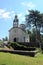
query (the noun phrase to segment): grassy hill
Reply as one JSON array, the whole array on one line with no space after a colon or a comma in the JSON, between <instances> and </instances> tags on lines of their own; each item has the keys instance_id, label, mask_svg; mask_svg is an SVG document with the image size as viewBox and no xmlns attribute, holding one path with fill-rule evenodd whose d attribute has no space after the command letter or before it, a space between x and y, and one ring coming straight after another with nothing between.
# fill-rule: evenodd
<instances>
[{"instance_id":1,"label":"grassy hill","mask_svg":"<svg viewBox=\"0 0 43 65\"><path fill-rule=\"evenodd\" d=\"M25 56L21 55L15 54L6 53L0 52L0 65L43 65L43 54L39 54L38 56L34 57Z\"/></svg>"}]
</instances>

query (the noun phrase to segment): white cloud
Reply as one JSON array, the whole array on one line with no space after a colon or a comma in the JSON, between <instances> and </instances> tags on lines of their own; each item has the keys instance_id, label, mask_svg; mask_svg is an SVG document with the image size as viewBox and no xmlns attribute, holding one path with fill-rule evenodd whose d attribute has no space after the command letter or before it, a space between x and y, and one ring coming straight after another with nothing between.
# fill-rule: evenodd
<instances>
[{"instance_id":1,"label":"white cloud","mask_svg":"<svg viewBox=\"0 0 43 65\"><path fill-rule=\"evenodd\" d=\"M29 14L29 12L30 11L26 10L26 14Z\"/></svg>"},{"instance_id":2,"label":"white cloud","mask_svg":"<svg viewBox=\"0 0 43 65\"><path fill-rule=\"evenodd\" d=\"M19 13L18 16L18 18L22 17L22 13Z\"/></svg>"},{"instance_id":3,"label":"white cloud","mask_svg":"<svg viewBox=\"0 0 43 65\"><path fill-rule=\"evenodd\" d=\"M24 21L25 21L25 17L22 17L21 20Z\"/></svg>"},{"instance_id":4,"label":"white cloud","mask_svg":"<svg viewBox=\"0 0 43 65\"><path fill-rule=\"evenodd\" d=\"M11 11L11 13L14 13L14 11Z\"/></svg>"},{"instance_id":5,"label":"white cloud","mask_svg":"<svg viewBox=\"0 0 43 65\"><path fill-rule=\"evenodd\" d=\"M22 2L21 5L26 6L30 9L31 9L35 8L35 4L31 2Z\"/></svg>"},{"instance_id":6,"label":"white cloud","mask_svg":"<svg viewBox=\"0 0 43 65\"><path fill-rule=\"evenodd\" d=\"M30 8L29 9L35 8L35 4L34 4L31 2L30 2L26 5Z\"/></svg>"},{"instance_id":7,"label":"white cloud","mask_svg":"<svg viewBox=\"0 0 43 65\"><path fill-rule=\"evenodd\" d=\"M7 19L11 18L10 13L11 12L6 12L2 14L2 17L6 19Z\"/></svg>"},{"instance_id":8,"label":"white cloud","mask_svg":"<svg viewBox=\"0 0 43 65\"><path fill-rule=\"evenodd\" d=\"M0 19L4 19L7 20L12 18L13 20L15 16L15 11L7 11L7 9L3 8L5 9L0 9ZM25 16L24 18L23 13L18 13L17 16L18 14L18 19L21 19L21 21L25 21Z\"/></svg>"},{"instance_id":9,"label":"white cloud","mask_svg":"<svg viewBox=\"0 0 43 65\"><path fill-rule=\"evenodd\" d=\"M25 6L25 2L20 2L22 3L20 4Z\"/></svg>"},{"instance_id":10,"label":"white cloud","mask_svg":"<svg viewBox=\"0 0 43 65\"><path fill-rule=\"evenodd\" d=\"M2 15L5 11L5 9L0 9L0 15Z\"/></svg>"},{"instance_id":11,"label":"white cloud","mask_svg":"<svg viewBox=\"0 0 43 65\"><path fill-rule=\"evenodd\" d=\"M14 12L15 11L11 11L11 12L6 10L5 7L4 9L0 9L0 19L3 19L1 18L6 19L10 19L12 15Z\"/></svg>"},{"instance_id":12,"label":"white cloud","mask_svg":"<svg viewBox=\"0 0 43 65\"><path fill-rule=\"evenodd\" d=\"M19 17L21 21L25 21L25 16L23 16L23 13L19 13L18 15L18 19Z\"/></svg>"}]
</instances>

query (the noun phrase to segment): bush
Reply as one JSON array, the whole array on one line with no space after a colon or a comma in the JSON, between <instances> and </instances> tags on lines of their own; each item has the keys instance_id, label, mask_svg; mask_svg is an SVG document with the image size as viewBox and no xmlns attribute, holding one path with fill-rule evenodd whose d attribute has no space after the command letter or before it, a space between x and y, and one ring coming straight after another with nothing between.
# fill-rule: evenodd
<instances>
[{"instance_id":1,"label":"bush","mask_svg":"<svg viewBox=\"0 0 43 65\"><path fill-rule=\"evenodd\" d=\"M32 51L37 49L34 47L28 47L22 44L21 44L14 42L9 42L10 46L11 46L16 50L25 50Z\"/></svg>"}]
</instances>

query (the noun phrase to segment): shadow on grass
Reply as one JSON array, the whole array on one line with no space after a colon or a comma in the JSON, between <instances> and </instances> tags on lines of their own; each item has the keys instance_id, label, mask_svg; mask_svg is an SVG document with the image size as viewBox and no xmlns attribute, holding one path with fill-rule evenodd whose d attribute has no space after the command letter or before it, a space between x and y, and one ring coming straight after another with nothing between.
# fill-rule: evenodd
<instances>
[{"instance_id":1,"label":"shadow on grass","mask_svg":"<svg viewBox=\"0 0 43 65\"><path fill-rule=\"evenodd\" d=\"M4 52L8 53L15 54L23 55L30 56L34 57L35 55L36 53L37 55L37 50L36 52L32 51L31 52L29 51L20 51L16 50L12 51L4 50L0 50L0 52Z\"/></svg>"},{"instance_id":2,"label":"shadow on grass","mask_svg":"<svg viewBox=\"0 0 43 65\"><path fill-rule=\"evenodd\" d=\"M0 64L3 65L7 65L5 64Z\"/></svg>"}]
</instances>

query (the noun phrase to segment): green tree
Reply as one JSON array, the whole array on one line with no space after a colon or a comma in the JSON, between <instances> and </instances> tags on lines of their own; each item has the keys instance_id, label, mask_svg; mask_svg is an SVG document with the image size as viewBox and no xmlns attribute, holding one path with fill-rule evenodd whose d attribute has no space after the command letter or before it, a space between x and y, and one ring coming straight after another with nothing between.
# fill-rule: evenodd
<instances>
[{"instance_id":1,"label":"green tree","mask_svg":"<svg viewBox=\"0 0 43 65\"><path fill-rule=\"evenodd\" d=\"M35 28L33 28L30 36L30 41L32 42L36 42L36 32Z\"/></svg>"},{"instance_id":2,"label":"green tree","mask_svg":"<svg viewBox=\"0 0 43 65\"><path fill-rule=\"evenodd\" d=\"M31 29L32 26L35 27L36 31L36 41L39 40L40 40L40 30L43 25L42 26L43 22L43 13L42 15L39 11L35 10L36 11L32 10L29 10L29 14L27 15L26 16L26 21L27 27L30 27ZM38 35L38 33L39 33L39 34ZM38 40L38 38L39 38L39 39Z\"/></svg>"},{"instance_id":3,"label":"green tree","mask_svg":"<svg viewBox=\"0 0 43 65\"><path fill-rule=\"evenodd\" d=\"M8 37L7 36L4 38L1 39L4 41L8 41Z\"/></svg>"},{"instance_id":4,"label":"green tree","mask_svg":"<svg viewBox=\"0 0 43 65\"><path fill-rule=\"evenodd\" d=\"M5 40L6 41L8 41L8 37L6 35Z\"/></svg>"}]
</instances>

